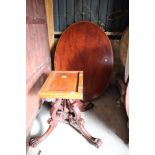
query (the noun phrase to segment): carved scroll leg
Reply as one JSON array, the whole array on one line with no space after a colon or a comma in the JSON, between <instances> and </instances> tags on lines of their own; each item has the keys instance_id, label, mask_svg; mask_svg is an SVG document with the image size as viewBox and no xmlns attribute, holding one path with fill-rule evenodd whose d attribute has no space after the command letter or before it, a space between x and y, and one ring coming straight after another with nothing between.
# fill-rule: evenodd
<instances>
[{"instance_id":1,"label":"carved scroll leg","mask_svg":"<svg viewBox=\"0 0 155 155\"><path fill-rule=\"evenodd\" d=\"M84 120L81 118L82 119L78 120L78 125L82 134L87 140L98 148L102 145L102 143L101 139L92 137L87 131L84 126Z\"/></svg>"},{"instance_id":2,"label":"carved scroll leg","mask_svg":"<svg viewBox=\"0 0 155 155\"><path fill-rule=\"evenodd\" d=\"M71 108L74 112L75 116L75 122L79 129L81 133L90 143L94 145L98 148L102 145L102 143L101 139L92 137L87 131L84 126L84 121L81 117L79 108L77 107L77 103L74 103L71 107ZM74 124L73 126L75 127ZM71 124L72 126L72 123Z\"/></svg>"},{"instance_id":3,"label":"carved scroll leg","mask_svg":"<svg viewBox=\"0 0 155 155\"><path fill-rule=\"evenodd\" d=\"M49 124L49 126L47 130L42 136L33 138L30 139L29 144L30 146L35 147L45 139L47 138L49 134L53 131L54 127L56 127L56 126L58 122L56 118L57 112L59 109L60 104L54 103L52 107L50 112L51 114L51 118L47 121Z\"/></svg>"},{"instance_id":4,"label":"carved scroll leg","mask_svg":"<svg viewBox=\"0 0 155 155\"><path fill-rule=\"evenodd\" d=\"M54 123L50 123L53 125L49 125L49 128L47 130L42 136L33 138L30 139L29 144L30 146L35 147L45 139L48 137L48 136L53 130L55 126L55 124Z\"/></svg>"}]
</instances>

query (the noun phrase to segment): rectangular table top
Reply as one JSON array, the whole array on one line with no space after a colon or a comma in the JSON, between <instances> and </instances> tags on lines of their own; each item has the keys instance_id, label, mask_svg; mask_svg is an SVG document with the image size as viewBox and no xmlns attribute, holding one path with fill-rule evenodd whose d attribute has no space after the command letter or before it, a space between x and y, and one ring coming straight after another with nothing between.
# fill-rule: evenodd
<instances>
[{"instance_id":1,"label":"rectangular table top","mask_svg":"<svg viewBox=\"0 0 155 155\"><path fill-rule=\"evenodd\" d=\"M39 92L40 99L41 98L48 99L55 98L72 99L83 99L83 71L52 71L49 75L45 82L41 88Z\"/></svg>"}]
</instances>

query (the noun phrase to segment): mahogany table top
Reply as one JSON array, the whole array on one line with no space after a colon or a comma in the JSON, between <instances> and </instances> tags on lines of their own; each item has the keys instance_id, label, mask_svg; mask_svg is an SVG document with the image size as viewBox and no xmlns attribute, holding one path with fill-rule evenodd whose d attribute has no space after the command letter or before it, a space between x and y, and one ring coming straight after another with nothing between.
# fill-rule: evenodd
<instances>
[{"instance_id":1,"label":"mahogany table top","mask_svg":"<svg viewBox=\"0 0 155 155\"><path fill-rule=\"evenodd\" d=\"M82 22L78 22L71 25L64 31L59 40L56 48L54 60L54 64L55 70L72 71L72 70L76 71L83 70L84 72L84 101L89 100L89 101L101 95L109 83L113 67L113 53L111 44L109 39L101 28L94 24L90 22L84 21L80 21Z\"/></svg>"}]
</instances>

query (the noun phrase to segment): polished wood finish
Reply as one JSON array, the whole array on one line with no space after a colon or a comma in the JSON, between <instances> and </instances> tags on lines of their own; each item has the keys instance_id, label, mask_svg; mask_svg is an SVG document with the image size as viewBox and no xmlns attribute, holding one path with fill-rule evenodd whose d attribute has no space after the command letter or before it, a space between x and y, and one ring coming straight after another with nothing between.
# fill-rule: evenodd
<instances>
[{"instance_id":1,"label":"polished wood finish","mask_svg":"<svg viewBox=\"0 0 155 155\"><path fill-rule=\"evenodd\" d=\"M105 89L108 85L112 71L113 67L113 54L112 47L110 41L103 31L96 25L86 21L82 21L71 25L64 31L58 42L55 54L54 64L55 70L71 71L73 70L77 71L79 70L83 70L84 72L84 99L85 101L89 101L101 95Z\"/></svg>"},{"instance_id":2,"label":"polished wood finish","mask_svg":"<svg viewBox=\"0 0 155 155\"><path fill-rule=\"evenodd\" d=\"M78 106L82 104L79 99L82 99L83 93L83 72L81 71L52 71L45 82L41 89L39 93L39 96L43 99L47 99L56 98L56 101L53 103L51 103L51 108L50 113L51 117L48 121L49 126L45 133L39 137L35 137L35 138L31 137L29 144L30 146L35 147L36 146L46 138L48 137L48 136L53 130L57 125L59 122L63 122L68 124L70 125L83 135L87 140L89 142L97 147L97 148L101 146L102 142L99 138L95 138L90 135L87 131L84 126L84 120L81 116L80 110ZM75 95L78 94L80 95Z\"/></svg>"},{"instance_id":3,"label":"polished wood finish","mask_svg":"<svg viewBox=\"0 0 155 155\"><path fill-rule=\"evenodd\" d=\"M78 105L80 101L79 100L63 99L58 99L53 103L50 104L52 105L51 108L50 113L51 117L47 121L49 125L48 129L46 130L44 134L38 137L31 137L30 142L29 140L29 145L33 147L35 147L50 135L50 134L57 125L57 124L61 122L64 123L68 124L73 127L77 131L85 137L87 141L94 145L98 148L102 145L102 143L101 139L97 138L95 138L88 133L84 126L84 120L81 116L80 110L79 109L77 105Z\"/></svg>"},{"instance_id":4,"label":"polished wood finish","mask_svg":"<svg viewBox=\"0 0 155 155\"><path fill-rule=\"evenodd\" d=\"M55 98L72 99L83 99L83 72L81 71L52 71L49 75L47 79L39 92L39 94L40 98Z\"/></svg>"}]
</instances>

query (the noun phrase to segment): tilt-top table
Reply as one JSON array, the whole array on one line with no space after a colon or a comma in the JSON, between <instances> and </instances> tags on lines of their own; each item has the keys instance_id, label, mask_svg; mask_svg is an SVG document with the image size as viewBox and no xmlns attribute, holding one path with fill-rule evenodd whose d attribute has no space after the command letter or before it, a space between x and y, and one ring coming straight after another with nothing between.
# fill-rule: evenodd
<instances>
[{"instance_id":1,"label":"tilt-top table","mask_svg":"<svg viewBox=\"0 0 155 155\"><path fill-rule=\"evenodd\" d=\"M80 103L81 105L81 101L83 98L83 71L52 71L43 85L40 90L39 93L40 98L44 100L54 99L55 97L56 101L51 103L51 108L50 112L51 118L49 118L48 122L49 126L47 130L42 136L30 139L29 145L35 147L47 137L57 125L59 121L60 122L66 123L72 126L73 127L85 137L90 143L94 145L98 148L102 143L102 142L99 138L95 138L90 135L87 131L84 126L84 120L81 116L79 108Z\"/></svg>"}]
</instances>

